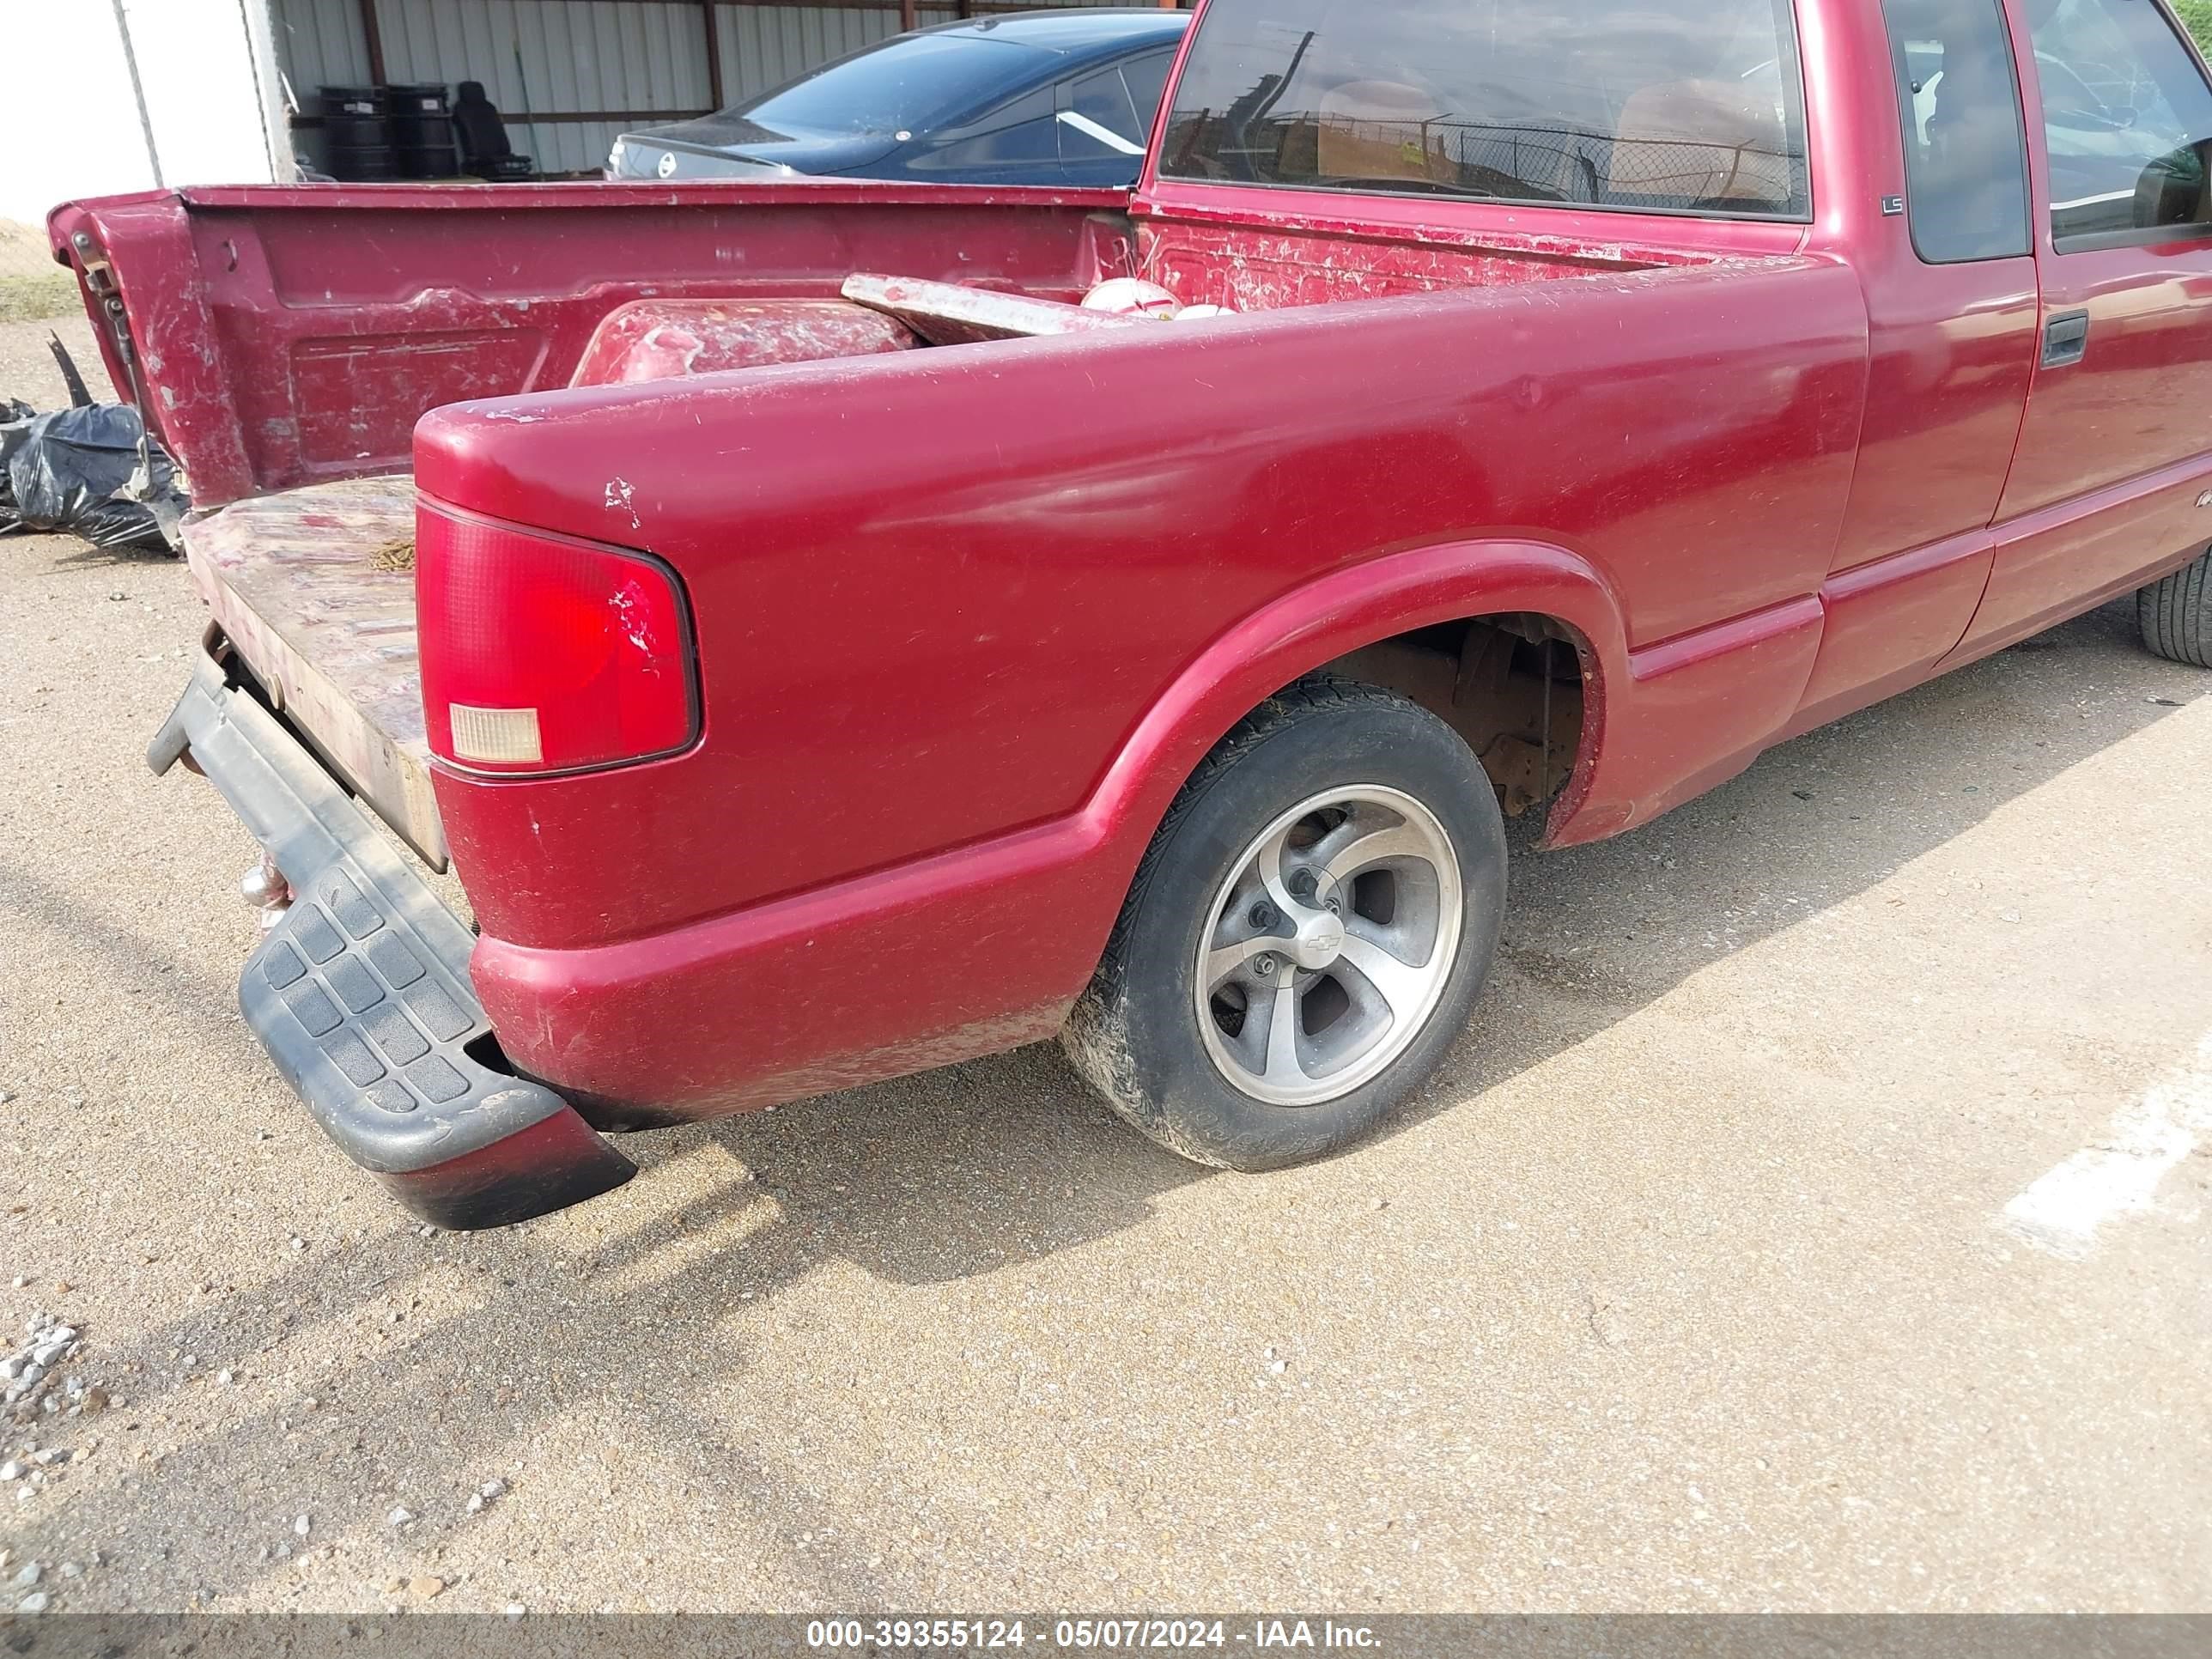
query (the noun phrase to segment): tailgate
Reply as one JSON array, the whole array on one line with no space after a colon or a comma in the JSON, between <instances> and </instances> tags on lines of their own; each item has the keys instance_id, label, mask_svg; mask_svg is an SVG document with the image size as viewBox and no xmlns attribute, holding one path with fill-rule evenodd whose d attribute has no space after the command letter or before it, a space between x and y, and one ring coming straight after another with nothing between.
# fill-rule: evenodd
<instances>
[{"instance_id":1,"label":"tailgate","mask_svg":"<svg viewBox=\"0 0 2212 1659\"><path fill-rule=\"evenodd\" d=\"M411 477L389 477L330 483L235 502L184 526L186 558L218 625L277 709L341 780L435 870L447 867L447 849L430 783L419 679L413 564L414 492Z\"/></svg>"}]
</instances>

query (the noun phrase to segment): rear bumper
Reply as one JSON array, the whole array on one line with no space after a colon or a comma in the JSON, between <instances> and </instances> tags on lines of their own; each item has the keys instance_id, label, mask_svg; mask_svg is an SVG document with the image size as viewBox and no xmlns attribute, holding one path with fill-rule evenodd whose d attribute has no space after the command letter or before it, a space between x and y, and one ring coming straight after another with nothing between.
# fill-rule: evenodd
<instances>
[{"instance_id":1,"label":"rear bumper","mask_svg":"<svg viewBox=\"0 0 2212 1659\"><path fill-rule=\"evenodd\" d=\"M598 1135L559 1094L503 1070L467 969L474 939L296 738L211 657L202 658L185 693L149 750L149 764L160 775L188 752L267 851L298 896L282 921L245 963L239 991L244 1018L324 1130L355 1163L375 1175L415 1213L441 1226L461 1231L511 1224L580 1201L626 1182L635 1167Z\"/></svg>"}]
</instances>

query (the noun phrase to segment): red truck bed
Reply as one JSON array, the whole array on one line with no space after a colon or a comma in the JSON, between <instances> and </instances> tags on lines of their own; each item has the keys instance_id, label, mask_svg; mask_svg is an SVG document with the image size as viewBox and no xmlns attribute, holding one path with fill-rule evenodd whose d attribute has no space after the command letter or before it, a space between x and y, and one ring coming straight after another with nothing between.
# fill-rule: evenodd
<instances>
[{"instance_id":1,"label":"red truck bed","mask_svg":"<svg viewBox=\"0 0 2212 1659\"><path fill-rule=\"evenodd\" d=\"M436 868L447 856L429 775L414 642L411 481L402 472L416 417L467 398L697 374L1051 331L1057 325L988 316L994 295L1065 303L1140 258L1120 198L806 185L668 192L614 187L504 186L465 191L238 189L136 198L58 218L58 229L94 239L91 282L119 287L130 316L137 377L203 509L185 527L186 554L217 623L328 764ZM1412 294L1611 276L1715 259L1713 252L1508 234L1391 242L1323 225L1261 235L1195 216L1152 249L1152 269L1185 292L1250 312ZM863 265L975 296L985 325L908 334L888 317L837 298ZM183 288L198 304L138 312L130 296L157 286ZM110 334L111 371L128 387L134 372ZM903 289L869 302L896 313Z\"/></svg>"}]
</instances>

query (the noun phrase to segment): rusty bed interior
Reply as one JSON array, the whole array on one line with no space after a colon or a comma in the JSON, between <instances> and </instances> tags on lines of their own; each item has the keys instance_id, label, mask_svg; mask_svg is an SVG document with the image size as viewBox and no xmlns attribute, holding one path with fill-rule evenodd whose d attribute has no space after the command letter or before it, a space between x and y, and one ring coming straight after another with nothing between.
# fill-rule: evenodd
<instances>
[{"instance_id":1,"label":"rusty bed interior","mask_svg":"<svg viewBox=\"0 0 2212 1659\"><path fill-rule=\"evenodd\" d=\"M436 870L447 866L446 848L431 788L418 665L413 565L414 491L412 477L402 475L337 481L235 502L185 526L185 556L217 627L253 672L272 705L312 744L335 773Z\"/></svg>"}]
</instances>

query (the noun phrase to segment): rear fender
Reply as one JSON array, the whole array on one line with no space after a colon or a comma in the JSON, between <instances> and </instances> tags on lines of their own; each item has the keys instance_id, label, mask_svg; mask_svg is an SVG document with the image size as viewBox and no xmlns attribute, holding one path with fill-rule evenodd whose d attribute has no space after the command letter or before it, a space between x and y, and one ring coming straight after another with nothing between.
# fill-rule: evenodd
<instances>
[{"instance_id":1,"label":"rear fender","mask_svg":"<svg viewBox=\"0 0 2212 1659\"><path fill-rule=\"evenodd\" d=\"M1421 628L1489 615L1535 612L1559 623L1574 636L1584 683L1583 726L1572 778L1551 812L1547 837L1556 842L1589 810L1594 785L1602 777L1611 714L1608 687L1626 682L1629 657L1619 603L1602 574L1585 558L1555 545L1524 541L1484 540L1439 545L1389 556L1343 568L1283 595L1217 638L1155 701L1109 766L1084 814L1101 845L1117 849L1124 884L1181 787L1208 751L1243 717L1280 687L1356 650Z\"/></svg>"}]
</instances>

